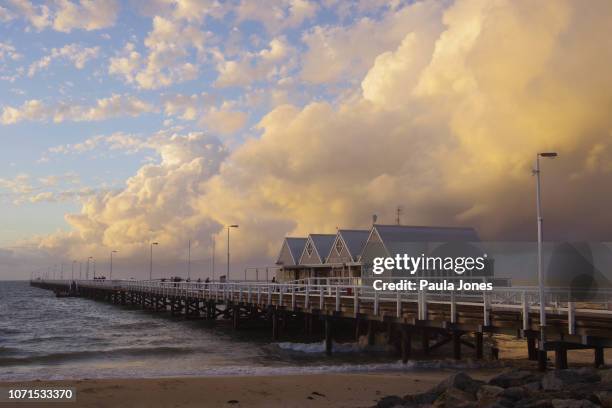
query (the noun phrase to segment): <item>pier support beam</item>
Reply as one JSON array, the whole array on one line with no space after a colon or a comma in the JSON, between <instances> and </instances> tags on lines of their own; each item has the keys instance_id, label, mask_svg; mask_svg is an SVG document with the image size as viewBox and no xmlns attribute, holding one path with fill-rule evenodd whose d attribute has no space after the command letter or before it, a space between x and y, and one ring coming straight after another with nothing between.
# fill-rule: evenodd
<instances>
[{"instance_id":1,"label":"pier support beam","mask_svg":"<svg viewBox=\"0 0 612 408\"><path fill-rule=\"evenodd\" d=\"M371 320L368 320L367 331L367 343L370 347L371 346L375 344L375 322Z\"/></svg>"},{"instance_id":2,"label":"pier support beam","mask_svg":"<svg viewBox=\"0 0 612 408\"><path fill-rule=\"evenodd\" d=\"M422 328L422 333L421 331L422 339L421 337L422 343L422 350L425 355L429 355L430 348L429 343L429 334L430 336L429 330L426 329L428 328Z\"/></svg>"},{"instance_id":3,"label":"pier support beam","mask_svg":"<svg viewBox=\"0 0 612 408\"><path fill-rule=\"evenodd\" d=\"M558 369L567 369L568 367L567 356L567 347L563 344L562 343L557 345L555 349L555 368Z\"/></svg>"},{"instance_id":4,"label":"pier support beam","mask_svg":"<svg viewBox=\"0 0 612 408\"><path fill-rule=\"evenodd\" d=\"M232 309L232 326L234 330L237 330L239 328L240 316L240 307L236 305L234 305Z\"/></svg>"},{"instance_id":5,"label":"pier support beam","mask_svg":"<svg viewBox=\"0 0 612 408\"><path fill-rule=\"evenodd\" d=\"M325 318L325 349L326 355L330 356L332 354L333 336L333 327L332 318L328 316L326 317Z\"/></svg>"},{"instance_id":6,"label":"pier support beam","mask_svg":"<svg viewBox=\"0 0 612 408\"><path fill-rule=\"evenodd\" d=\"M280 336L279 335L280 328L279 321L278 311L274 307L272 310L272 334L273 340L278 340Z\"/></svg>"},{"instance_id":7,"label":"pier support beam","mask_svg":"<svg viewBox=\"0 0 612 408\"><path fill-rule=\"evenodd\" d=\"M481 332L476 332L475 335L475 343L476 359L482 359L483 357L483 348L484 350L483 343L483 333Z\"/></svg>"},{"instance_id":8,"label":"pier support beam","mask_svg":"<svg viewBox=\"0 0 612 408\"><path fill-rule=\"evenodd\" d=\"M405 365L411 357L412 343L411 332L404 324L401 328L401 347L402 361Z\"/></svg>"},{"instance_id":9,"label":"pier support beam","mask_svg":"<svg viewBox=\"0 0 612 408\"><path fill-rule=\"evenodd\" d=\"M452 333L453 352L453 356L455 360L460 360L461 358L461 338L462 334L464 333L458 330L453 330Z\"/></svg>"},{"instance_id":10,"label":"pier support beam","mask_svg":"<svg viewBox=\"0 0 612 408\"><path fill-rule=\"evenodd\" d=\"M595 347L594 352L594 364L596 368L598 368L603 367L605 363L604 356L604 348L602 347Z\"/></svg>"},{"instance_id":11,"label":"pier support beam","mask_svg":"<svg viewBox=\"0 0 612 408\"><path fill-rule=\"evenodd\" d=\"M536 361L538 358L538 351L536 345L536 337L531 333L527 333L526 335L527 339L528 359L531 361Z\"/></svg>"}]
</instances>

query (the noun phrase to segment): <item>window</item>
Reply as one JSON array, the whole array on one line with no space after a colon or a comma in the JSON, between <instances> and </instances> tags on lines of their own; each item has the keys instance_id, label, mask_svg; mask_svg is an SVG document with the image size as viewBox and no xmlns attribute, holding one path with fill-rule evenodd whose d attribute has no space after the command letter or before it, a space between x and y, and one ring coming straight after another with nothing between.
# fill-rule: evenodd
<instances>
[{"instance_id":1,"label":"window","mask_svg":"<svg viewBox=\"0 0 612 408\"><path fill-rule=\"evenodd\" d=\"M342 241L339 237L336 242L335 249L338 255L342 255L341 254L344 248Z\"/></svg>"},{"instance_id":2,"label":"window","mask_svg":"<svg viewBox=\"0 0 612 408\"><path fill-rule=\"evenodd\" d=\"M309 256L311 256L313 251L312 241L308 241L306 248L306 251Z\"/></svg>"}]
</instances>

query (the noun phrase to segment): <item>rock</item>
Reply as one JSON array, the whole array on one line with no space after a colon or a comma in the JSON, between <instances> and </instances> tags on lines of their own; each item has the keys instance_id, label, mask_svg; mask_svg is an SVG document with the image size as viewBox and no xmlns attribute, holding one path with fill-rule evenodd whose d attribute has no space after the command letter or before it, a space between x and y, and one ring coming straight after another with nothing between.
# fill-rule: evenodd
<instances>
[{"instance_id":1,"label":"rock","mask_svg":"<svg viewBox=\"0 0 612 408\"><path fill-rule=\"evenodd\" d=\"M593 383L601 381L601 378L595 369L581 368L580 369L556 370L548 372L547 374L543 376L541 381L542 389L546 391L558 391L563 389L567 386L573 384Z\"/></svg>"},{"instance_id":2,"label":"rock","mask_svg":"<svg viewBox=\"0 0 612 408\"><path fill-rule=\"evenodd\" d=\"M552 408L552 404L550 400L548 399L541 399L539 400L521 401L515 406L522 408Z\"/></svg>"},{"instance_id":3,"label":"rock","mask_svg":"<svg viewBox=\"0 0 612 408\"><path fill-rule=\"evenodd\" d=\"M450 387L445 391L437 398L433 404L433 407L442 408L464 408L475 407L477 406L474 395L470 393L454 387Z\"/></svg>"},{"instance_id":4,"label":"rock","mask_svg":"<svg viewBox=\"0 0 612 408\"><path fill-rule=\"evenodd\" d=\"M582 400L568 399L552 399L552 404L553 408L596 408L599 406L586 399Z\"/></svg>"},{"instance_id":5,"label":"rock","mask_svg":"<svg viewBox=\"0 0 612 408\"><path fill-rule=\"evenodd\" d=\"M405 405L405 400L398 396L387 396L379 400L376 406L378 408L388 408L401 407Z\"/></svg>"},{"instance_id":6,"label":"rock","mask_svg":"<svg viewBox=\"0 0 612 408\"><path fill-rule=\"evenodd\" d=\"M603 382L612 382L612 370L608 369L602 369L604 370L599 370L598 373L600 375L602 383Z\"/></svg>"},{"instance_id":7,"label":"rock","mask_svg":"<svg viewBox=\"0 0 612 408\"><path fill-rule=\"evenodd\" d=\"M539 376L531 372L523 370L512 370L503 372L490 380L488 384L498 386L505 388L517 386L521 386L535 381L539 381Z\"/></svg>"},{"instance_id":8,"label":"rock","mask_svg":"<svg viewBox=\"0 0 612 408\"><path fill-rule=\"evenodd\" d=\"M523 386L528 392L532 393L537 392L541 389L541 385L540 381L535 381L523 385Z\"/></svg>"},{"instance_id":9,"label":"rock","mask_svg":"<svg viewBox=\"0 0 612 408\"><path fill-rule=\"evenodd\" d=\"M514 387L509 387L505 389L503 389L503 391L500 395L500 397L508 399L513 401L517 401L527 396L527 391L522 387L516 386Z\"/></svg>"},{"instance_id":10,"label":"rock","mask_svg":"<svg viewBox=\"0 0 612 408\"><path fill-rule=\"evenodd\" d=\"M441 393L430 391L425 392L413 395L407 395L403 398L407 403L415 405L428 405L432 404L438 398Z\"/></svg>"},{"instance_id":11,"label":"rock","mask_svg":"<svg viewBox=\"0 0 612 408\"><path fill-rule=\"evenodd\" d=\"M612 392L610 391L599 391L594 394L597 399L602 406L602 407L607 408L612 408Z\"/></svg>"},{"instance_id":12,"label":"rock","mask_svg":"<svg viewBox=\"0 0 612 408\"><path fill-rule=\"evenodd\" d=\"M498 386L485 384L481 386L478 390L476 395L478 400L481 401L486 402L495 400L504 390L504 388Z\"/></svg>"},{"instance_id":13,"label":"rock","mask_svg":"<svg viewBox=\"0 0 612 408\"><path fill-rule=\"evenodd\" d=\"M462 391L469 393L473 397L475 397L478 390L485 382L477 380L471 378L470 376L463 372L459 372L452 375L448 378L436 386L431 392L436 393L439 395L451 388L455 388Z\"/></svg>"}]
</instances>

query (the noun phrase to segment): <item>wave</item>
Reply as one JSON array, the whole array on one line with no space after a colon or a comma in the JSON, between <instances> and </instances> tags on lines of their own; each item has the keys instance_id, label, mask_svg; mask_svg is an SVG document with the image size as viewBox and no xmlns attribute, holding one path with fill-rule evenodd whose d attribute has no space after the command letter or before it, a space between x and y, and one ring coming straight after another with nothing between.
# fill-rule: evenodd
<instances>
[{"instance_id":1,"label":"wave","mask_svg":"<svg viewBox=\"0 0 612 408\"><path fill-rule=\"evenodd\" d=\"M374 345L370 346L362 343L334 343L332 345L332 352L337 353L358 353L368 351L387 351L389 346L383 345ZM325 353L325 342L309 343L296 343L290 342L272 343L276 346L283 350L305 353Z\"/></svg>"},{"instance_id":2,"label":"wave","mask_svg":"<svg viewBox=\"0 0 612 408\"><path fill-rule=\"evenodd\" d=\"M116 357L133 356L152 356L181 355L193 353L198 351L192 348L163 346L165 347L137 348L123 348L107 350L92 350L72 352L66 352L36 355L25 357L0 357L0 366L5 366L35 364L51 364L70 361L94 359L104 359Z\"/></svg>"}]
</instances>

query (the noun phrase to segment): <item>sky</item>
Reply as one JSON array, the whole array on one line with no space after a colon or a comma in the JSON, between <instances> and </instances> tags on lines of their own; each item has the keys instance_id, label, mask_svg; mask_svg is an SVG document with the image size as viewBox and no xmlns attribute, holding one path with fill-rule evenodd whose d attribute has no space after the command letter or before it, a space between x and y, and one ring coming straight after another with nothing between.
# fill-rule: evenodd
<instances>
[{"instance_id":1,"label":"sky","mask_svg":"<svg viewBox=\"0 0 612 408\"><path fill-rule=\"evenodd\" d=\"M225 268L226 225L239 224L231 234L232 273L240 273L244 267L273 265L283 237L335 232L336 228L368 228L375 213L380 223L395 223L395 207L402 206L402 224L473 226L485 240L535 240L535 186L531 171L537 151L555 150L560 158L542 162L545 233L547 239L610 240L612 167L612 75L612 3L603 0L539 2L516 0L379 1L297 0L226 1L192 0L0 0L0 279L28 278L30 274L85 263L90 255L107 275L110 251L116 250L116 277L147 277L151 242L156 241L155 260L159 274L184 274L189 240L194 274L206 277L210 272L212 239L216 242L217 269Z\"/></svg>"}]
</instances>

